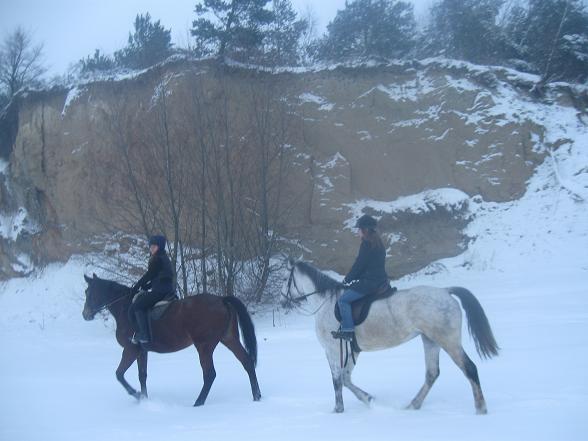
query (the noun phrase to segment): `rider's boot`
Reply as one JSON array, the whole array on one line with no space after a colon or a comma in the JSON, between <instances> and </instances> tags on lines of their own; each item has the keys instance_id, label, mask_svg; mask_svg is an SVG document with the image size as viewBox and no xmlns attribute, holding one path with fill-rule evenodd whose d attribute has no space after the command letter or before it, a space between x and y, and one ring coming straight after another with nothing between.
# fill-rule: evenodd
<instances>
[{"instance_id":1,"label":"rider's boot","mask_svg":"<svg viewBox=\"0 0 588 441\"><path fill-rule=\"evenodd\" d=\"M142 310L136 310L135 314L137 325L138 330L133 337L133 343L139 343L143 344L150 343L150 339L148 323L147 312Z\"/></svg>"}]
</instances>

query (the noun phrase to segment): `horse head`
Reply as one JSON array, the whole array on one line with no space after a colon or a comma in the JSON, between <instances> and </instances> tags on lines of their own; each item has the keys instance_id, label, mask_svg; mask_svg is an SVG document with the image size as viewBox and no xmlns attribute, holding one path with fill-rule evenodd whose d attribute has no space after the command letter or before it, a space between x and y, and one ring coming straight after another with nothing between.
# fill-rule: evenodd
<instances>
[{"instance_id":1,"label":"horse head","mask_svg":"<svg viewBox=\"0 0 588 441\"><path fill-rule=\"evenodd\" d=\"M281 253L281 257L283 262L283 267L284 267L289 271L287 272L292 272L296 263L302 261L302 255L300 258L296 259L284 253Z\"/></svg>"},{"instance_id":2,"label":"horse head","mask_svg":"<svg viewBox=\"0 0 588 441\"><path fill-rule=\"evenodd\" d=\"M316 294L320 296L330 293L336 292L342 289L342 284L336 280L330 277L311 264L300 259L296 260L289 257L286 266L289 272L286 295L286 303L290 305L298 303L303 300L307 300L307 298Z\"/></svg>"},{"instance_id":3,"label":"horse head","mask_svg":"<svg viewBox=\"0 0 588 441\"><path fill-rule=\"evenodd\" d=\"M93 279L84 274L84 279L88 285L85 291L85 301L83 310L82 314L83 318L87 321L93 320L96 314L100 309L100 302L98 291L99 291L97 282L99 279L94 272Z\"/></svg>"}]
</instances>

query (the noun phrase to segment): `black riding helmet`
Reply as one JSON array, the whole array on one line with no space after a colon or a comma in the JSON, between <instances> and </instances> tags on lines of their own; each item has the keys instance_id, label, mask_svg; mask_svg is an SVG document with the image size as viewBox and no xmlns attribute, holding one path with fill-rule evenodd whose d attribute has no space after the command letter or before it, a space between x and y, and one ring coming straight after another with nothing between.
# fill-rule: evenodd
<instances>
[{"instance_id":1,"label":"black riding helmet","mask_svg":"<svg viewBox=\"0 0 588 441\"><path fill-rule=\"evenodd\" d=\"M149 245L156 245L158 246L160 250L165 250L166 243L166 239L165 236L161 235L155 235L150 237L149 241Z\"/></svg>"},{"instance_id":2,"label":"black riding helmet","mask_svg":"<svg viewBox=\"0 0 588 441\"><path fill-rule=\"evenodd\" d=\"M355 226L356 228L367 229L375 229L377 225L377 223L376 219L369 215L365 214L358 219Z\"/></svg>"}]
</instances>

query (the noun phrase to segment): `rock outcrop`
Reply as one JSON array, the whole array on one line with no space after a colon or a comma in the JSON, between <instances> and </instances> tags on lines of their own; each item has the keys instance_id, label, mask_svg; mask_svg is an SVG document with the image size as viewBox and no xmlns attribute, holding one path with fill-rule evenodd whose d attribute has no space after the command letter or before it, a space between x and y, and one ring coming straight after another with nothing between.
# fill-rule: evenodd
<instances>
[{"instance_id":1,"label":"rock outcrop","mask_svg":"<svg viewBox=\"0 0 588 441\"><path fill-rule=\"evenodd\" d=\"M481 68L462 63L434 60L412 63L348 67L303 72L263 73L237 67L220 66L214 61L173 61L132 77L20 95L0 117L0 155L9 163L1 175L0 196L3 220L24 209L22 234L3 234L0 245L0 279L20 273L10 255L26 254L33 264L66 258L71 254L97 245L91 239L108 231L109 202L120 178L120 150L111 125L113 114L121 119L146 115L163 82L177 113L196 75L211 97L223 87L236 111L236 125L242 124L241 118L253 111L243 99L242 91L262 84L270 76L289 107L290 143L295 152L285 198L296 203L280 231L285 243L297 243L297 249L320 266L346 272L358 247L349 221L361 211L380 217L381 231L389 247L390 275L397 277L419 269L434 260L463 252L469 239L462 232L469 219L468 198L476 196L488 201L509 201L520 197L536 166L543 161L548 147L557 148L557 140L546 139L545 128L528 107L538 99L531 94L534 78L501 68ZM548 99L570 107L574 104L569 87L553 88ZM419 210L388 203L418 194L416 204L426 203L427 209Z\"/></svg>"}]
</instances>

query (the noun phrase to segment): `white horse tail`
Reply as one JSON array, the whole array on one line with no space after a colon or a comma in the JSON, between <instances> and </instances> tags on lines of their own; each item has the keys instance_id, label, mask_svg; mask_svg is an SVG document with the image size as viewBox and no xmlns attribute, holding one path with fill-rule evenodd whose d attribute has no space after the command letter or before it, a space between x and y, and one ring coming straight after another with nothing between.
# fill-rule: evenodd
<instances>
[{"instance_id":1,"label":"white horse tail","mask_svg":"<svg viewBox=\"0 0 588 441\"><path fill-rule=\"evenodd\" d=\"M447 289L450 294L454 295L460 299L462 306L466 313L469 333L474 341L478 354L483 358L490 358L497 355L499 348L496 342L487 317L481 305L474 295L467 289L460 287L452 287Z\"/></svg>"}]
</instances>

